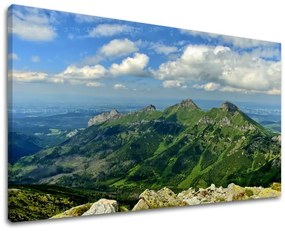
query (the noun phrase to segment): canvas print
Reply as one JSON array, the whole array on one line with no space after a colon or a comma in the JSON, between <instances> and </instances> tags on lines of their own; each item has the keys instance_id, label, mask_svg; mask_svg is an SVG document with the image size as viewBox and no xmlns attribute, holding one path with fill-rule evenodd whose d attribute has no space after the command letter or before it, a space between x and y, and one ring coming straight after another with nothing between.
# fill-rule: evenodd
<instances>
[{"instance_id":1,"label":"canvas print","mask_svg":"<svg viewBox=\"0 0 285 231\"><path fill-rule=\"evenodd\" d=\"M8 207L8 219L13 222L85 216L171 207L190 206L205 204L277 197L281 196L281 44L277 43L194 31L106 18L13 5L8 10Z\"/></svg>"}]
</instances>

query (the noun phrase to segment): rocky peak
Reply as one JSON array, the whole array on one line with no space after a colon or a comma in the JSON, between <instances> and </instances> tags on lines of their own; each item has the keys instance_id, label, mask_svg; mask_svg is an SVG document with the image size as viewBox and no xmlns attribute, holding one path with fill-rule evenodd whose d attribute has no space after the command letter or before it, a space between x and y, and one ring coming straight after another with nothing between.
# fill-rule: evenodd
<instances>
[{"instance_id":1,"label":"rocky peak","mask_svg":"<svg viewBox=\"0 0 285 231\"><path fill-rule=\"evenodd\" d=\"M142 109L142 111L156 111L156 107L155 106L151 104L151 105L148 106Z\"/></svg>"},{"instance_id":2,"label":"rocky peak","mask_svg":"<svg viewBox=\"0 0 285 231\"><path fill-rule=\"evenodd\" d=\"M109 113L110 116L114 116L120 114L118 110L114 109L112 109Z\"/></svg>"},{"instance_id":3,"label":"rocky peak","mask_svg":"<svg viewBox=\"0 0 285 231\"><path fill-rule=\"evenodd\" d=\"M178 105L181 107L189 108L198 109L200 108L194 103L192 99L185 99L187 100L182 100Z\"/></svg>"},{"instance_id":4,"label":"rocky peak","mask_svg":"<svg viewBox=\"0 0 285 231\"><path fill-rule=\"evenodd\" d=\"M239 108L235 105L231 103L226 101L226 102L223 103L220 107L220 108L229 112L235 112L239 110Z\"/></svg>"},{"instance_id":5,"label":"rocky peak","mask_svg":"<svg viewBox=\"0 0 285 231\"><path fill-rule=\"evenodd\" d=\"M91 118L88 122L88 127L93 126L91 125L102 123L110 119L114 119L117 118L121 115L116 109L112 109L112 110L108 112L104 112Z\"/></svg>"}]
</instances>

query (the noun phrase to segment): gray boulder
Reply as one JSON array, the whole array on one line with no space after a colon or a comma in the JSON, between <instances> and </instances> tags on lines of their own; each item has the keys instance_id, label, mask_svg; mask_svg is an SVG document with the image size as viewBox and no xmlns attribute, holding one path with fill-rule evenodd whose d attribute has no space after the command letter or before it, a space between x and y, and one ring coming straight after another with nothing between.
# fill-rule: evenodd
<instances>
[{"instance_id":1,"label":"gray boulder","mask_svg":"<svg viewBox=\"0 0 285 231\"><path fill-rule=\"evenodd\" d=\"M133 211L142 210L150 208L161 208L168 207L183 206L187 204L180 199L176 197L178 196L171 190L165 187L164 188L156 192L157 191L147 189L140 195L139 199L140 199L138 203L134 206Z\"/></svg>"},{"instance_id":2,"label":"gray boulder","mask_svg":"<svg viewBox=\"0 0 285 231\"><path fill-rule=\"evenodd\" d=\"M84 215L81 216L95 215L102 214L106 214L118 212L118 206L117 201L113 200L104 199L100 199L100 200L94 203L89 210L82 214Z\"/></svg>"},{"instance_id":3,"label":"gray boulder","mask_svg":"<svg viewBox=\"0 0 285 231\"><path fill-rule=\"evenodd\" d=\"M136 204L132 210L132 211L145 210L150 208L146 201L144 199L140 199L137 204Z\"/></svg>"}]
</instances>

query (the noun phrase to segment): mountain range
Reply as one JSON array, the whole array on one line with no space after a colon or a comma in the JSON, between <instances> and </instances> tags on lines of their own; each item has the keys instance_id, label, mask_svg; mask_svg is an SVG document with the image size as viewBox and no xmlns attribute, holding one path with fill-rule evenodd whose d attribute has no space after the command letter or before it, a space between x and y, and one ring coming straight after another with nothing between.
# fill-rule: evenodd
<instances>
[{"instance_id":1,"label":"mountain range","mask_svg":"<svg viewBox=\"0 0 285 231\"><path fill-rule=\"evenodd\" d=\"M248 116L232 103L226 102L219 107L206 111L199 108L190 98L160 111L152 105L137 111L124 114L114 110L95 116L89 120L88 127L61 144L53 147L41 150L35 154L23 157L14 164L9 166L9 184L53 184L66 187L73 187L93 189L104 191L113 191L140 192L147 188L152 189L158 189L166 186L174 190L188 189L189 187L200 188L205 188L212 184L225 187L231 182L243 186L268 186L273 182L281 182L281 140L280 135L266 129Z\"/></svg>"}]
</instances>

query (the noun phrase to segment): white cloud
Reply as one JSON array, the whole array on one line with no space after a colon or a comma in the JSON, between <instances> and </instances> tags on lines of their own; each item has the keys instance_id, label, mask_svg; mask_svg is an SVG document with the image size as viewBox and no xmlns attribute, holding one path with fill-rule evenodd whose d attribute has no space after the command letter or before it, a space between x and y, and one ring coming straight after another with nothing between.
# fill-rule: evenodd
<instances>
[{"instance_id":1,"label":"white cloud","mask_svg":"<svg viewBox=\"0 0 285 231\"><path fill-rule=\"evenodd\" d=\"M243 91L256 93L277 94L280 92L281 78L281 66L280 62L270 61L254 57L249 53L240 53L233 51L228 47L218 46L217 47L201 45L196 46L188 45L179 59L161 64L157 70L152 70L152 73L155 78L162 80L178 80L186 82L204 82L204 85L200 83L200 88L206 90L235 91ZM198 85L195 86L197 89Z\"/></svg>"},{"instance_id":2,"label":"white cloud","mask_svg":"<svg viewBox=\"0 0 285 231\"><path fill-rule=\"evenodd\" d=\"M135 53L133 57L129 57L125 59L120 63L122 64L112 64L109 71L110 71L111 75L115 76L126 75L143 76L146 74L144 69L147 65L149 61L149 57L147 55L139 53Z\"/></svg>"},{"instance_id":3,"label":"white cloud","mask_svg":"<svg viewBox=\"0 0 285 231\"><path fill-rule=\"evenodd\" d=\"M268 91L267 90L267 94L272 95L280 95L281 93L281 89L274 88L272 89Z\"/></svg>"},{"instance_id":4,"label":"white cloud","mask_svg":"<svg viewBox=\"0 0 285 231\"><path fill-rule=\"evenodd\" d=\"M162 84L164 88L187 88L187 87L184 83L183 81L177 80L167 80L162 83Z\"/></svg>"},{"instance_id":5,"label":"white cloud","mask_svg":"<svg viewBox=\"0 0 285 231\"><path fill-rule=\"evenodd\" d=\"M62 83L67 83L75 85L80 85L84 84L88 87L97 87L104 86L104 84L93 80L96 80L104 78L109 78L115 76L123 76L130 75L139 76L143 76L146 74L144 68L147 66L149 59L145 54L135 53L133 57L129 57L122 60L121 64L112 64L110 69L106 69L103 65L88 65L80 67L73 65L68 66L65 70L57 74L51 75L41 72L28 72L14 71L9 73L9 77L16 81L27 82L40 82L38 81L53 83L57 84ZM120 89L124 88L123 85L114 85L115 89Z\"/></svg>"},{"instance_id":6,"label":"white cloud","mask_svg":"<svg viewBox=\"0 0 285 231\"><path fill-rule=\"evenodd\" d=\"M8 59L13 60L18 60L19 58L17 54L15 53L11 53L8 55Z\"/></svg>"},{"instance_id":7,"label":"white cloud","mask_svg":"<svg viewBox=\"0 0 285 231\"><path fill-rule=\"evenodd\" d=\"M281 50L279 48L275 47L259 47L257 48L256 48L251 51L251 55L254 57L259 57L265 59L271 59L280 60L281 56Z\"/></svg>"},{"instance_id":8,"label":"white cloud","mask_svg":"<svg viewBox=\"0 0 285 231\"><path fill-rule=\"evenodd\" d=\"M181 29L180 32L182 34L188 35L194 37L198 37L196 36L209 40L207 41L211 41L214 38L218 38L222 36L224 35L221 35L207 32L195 31L183 29Z\"/></svg>"},{"instance_id":9,"label":"white cloud","mask_svg":"<svg viewBox=\"0 0 285 231\"><path fill-rule=\"evenodd\" d=\"M73 65L69 66L61 73L57 75L56 76L56 77L63 78L67 80L86 80L99 79L104 77L107 72L107 71L102 65L98 65L90 66L87 65L83 67L77 67Z\"/></svg>"},{"instance_id":10,"label":"white cloud","mask_svg":"<svg viewBox=\"0 0 285 231\"><path fill-rule=\"evenodd\" d=\"M271 95L280 95L282 90L274 88L270 90L266 91L258 90L249 90L241 88L232 87L228 86L222 86L219 84L218 84L210 82L209 83L203 84L197 84L193 85L193 88L200 89L202 89L206 91L212 91L231 92L239 92L244 94L265 93Z\"/></svg>"},{"instance_id":11,"label":"white cloud","mask_svg":"<svg viewBox=\"0 0 285 231\"><path fill-rule=\"evenodd\" d=\"M274 45L274 43L265 41L257 40L252 39L244 38L229 36L222 36L221 34L220 39L222 40L226 43L225 44L231 45L235 47L237 47L243 49L261 47L269 47L273 45Z\"/></svg>"},{"instance_id":12,"label":"white cloud","mask_svg":"<svg viewBox=\"0 0 285 231\"><path fill-rule=\"evenodd\" d=\"M219 85L221 84L210 82L209 83L203 84L197 84L193 85L193 88L202 89L206 91L214 91L219 90L221 86Z\"/></svg>"},{"instance_id":13,"label":"white cloud","mask_svg":"<svg viewBox=\"0 0 285 231\"><path fill-rule=\"evenodd\" d=\"M112 59L112 58L116 58L126 56L139 50L137 46L138 42L134 42L129 40L130 39L115 39L113 40L112 40L108 43L102 46L96 54L91 56L85 57L83 61L83 64L88 65L92 65L100 63L103 60L107 58Z\"/></svg>"},{"instance_id":14,"label":"white cloud","mask_svg":"<svg viewBox=\"0 0 285 231\"><path fill-rule=\"evenodd\" d=\"M41 10L34 8L21 8L24 9L20 11L13 8L9 16L8 23L8 32L16 35L24 40L35 41L52 41L57 35L55 28L52 25L54 18L46 14Z\"/></svg>"},{"instance_id":15,"label":"white cloud","mask_svg":"<svg viewBox=\"0 0 285 231\"><path fill-rule=\"evenodd\" d=\"M124 85L122 84L114 84L113 88L116 90L123 90L128 88Z\"/></svg>"},{"instance_id":16,"label":"white cloud","mask_svg":"<svg viewBox=\"0 0 285 231\"><path fill-rule=\"evenodd\" d=\"M108 37L113 36L119 34L125 33L129 33L133 31L135 29L132 27L127 25L115 24L99 24L89 32L89 36L92 37Z\"/></svg>"},{"instance_id":17,"label":"white cloud","mask_svg":"<svg viewBox=\"0 0 285 231\"><path fill-rule=\"evenodd\" d=\"M196 37L200 37L210 42L216 41L214 42L224 46L231 46L238 49L261 48L274 48L276 47L276 43L265 41L239 37L223 35L197 31L185 30L183 30L183 29L179 31L183 34L185 34Z\"/></svg>"},{"instance_id":18,"label":"white cloud","mask_svg":"<svg viewBox=\"0 0 285 231\"><path fill-rule=\"evenodd\" d=\"M87 85L85 86L90 87L94 87L95 88L104 86L102 83L98 82L89 82L85 84Z\"/></svg>"},{"instance_id":19,"label":"white cloud","mask_svg":"<svg viewBox=\"0 0 285 231\"><path fill-rule=\"evenodd\" d=\"M77 14L73 14L74 16L74 18L75 22L80 23L92 23L100 21L102 21L102 18L94 16L84 15Z\"/></svg>"},{"instance_id":20,"label":"white cloud","mask_svg":"<svg viewBox=\"0 0 285 231\"><path fill-rule=\"evenodd\" d=\"M53 77L51 77L46 81L48 82L57 84L61 84L65 82L65 80L63 78L59 77L51 76Z\"/></svg>"},{"instance_id":21,"label":"white cloud","mask_svg":"<svg viewBox=\"0 0 285 231\"><path fill-rule=\"evenodd\" d=\"M65 81L62 77L59 77L55 75L49 75L49 74L44 72L28 71L26 71L12 70L8 72L8 78L13 81L20 82L25 82L30 83L34 82L53 83L57 84L62 83L66 82Z\"/></svg>"},{"instance_id":22,"label":"white cloud","mask_svg":"<svg viewBox=\"0 0 285 231\"><path fill-rule=\"evenodd\" d=\"M8 75L9 79L20 82L39 82L46 81L48 77L48 74L43 72L32 72L26 71L28 72L22 71L12 71L8 73Z\"/></svg>"},{"instance_id":23,"label":"white cloud","mask_svg":"<svg viewBox=\"0 0 285 231\"><path fill-rule=\"evenodd\" d=\"M114 39L107 44L101 47L103 48L100 49L100 53L105 56L107 57L118 56L122 56L130 54L137 51L138 49L134 42L133 42L128 39Z\"/></svg>"},{"instance_id":24,"label":"white cloud","mask_svg":"<svg viewBox=\"0 0 285 231\"><path fill-rule=\"evenodd\" d=\"M31 59L32 62L36 63L40 62L40 57L38 56L32 56Z\"/></svg>"},{"instance_id":25,"label":"white cloud","mask_svg":"<svg viewBox=\"0 0 285 231\"><path fill-rule=\"evenodd\" d=\"M158 79L162 80L169 79L174 79L181 78L199 80L201 73L207 65L203 65L210 61L206 58L209 48L206 46L191 46L191 45L186 48L181 56L177 59L173 61L169 61L165 63L162 63L156 71L153 71L153 75Z\"/></svg>"},{"instance_id":26,"label":"white cloud","mask_svg":"<svg viewBox=\"0 0 285 231\"><path fill-rule=\"evenodd\" d=\"M161 54L168 55L170 54L178 51L177 47L173 46L168 46L163 44L157 43L153 44L151 47L156 53Z\"/></svg>"}]
</instances>

